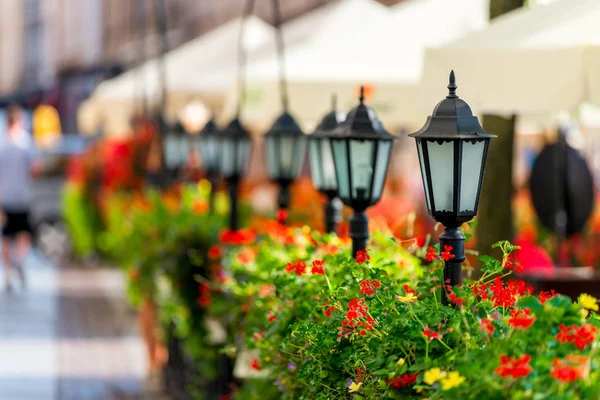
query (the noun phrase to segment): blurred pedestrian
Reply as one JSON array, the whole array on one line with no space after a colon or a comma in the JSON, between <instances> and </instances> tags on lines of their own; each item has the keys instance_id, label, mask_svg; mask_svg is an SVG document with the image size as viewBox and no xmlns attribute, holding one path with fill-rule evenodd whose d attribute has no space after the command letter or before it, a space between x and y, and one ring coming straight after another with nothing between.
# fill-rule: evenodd
<instances>
[{"instance_id":1,"label":"blurred pedestrian","mask_svg":"<svg viewBox=\"0 0 600 400\"><path fill-rule=\"evenodd\" d=\"M23 286L26 287L26 279L23 267L24 260L31 246L31 237L32 231L29 221L29 214L31 203L31 177L41 173L42 165L34 160L34 150L33 141L29 132L24 129L24 117L22 109L17 105L9 105L6 111L7 129L0 143L0 207L4 214L4 226L2 232L2 254L5 276L5 287L8 292L12 289L12 273L17 272ZM14 250L11 258L11 250L14 246Z\"/></svg>"}]
</instances>

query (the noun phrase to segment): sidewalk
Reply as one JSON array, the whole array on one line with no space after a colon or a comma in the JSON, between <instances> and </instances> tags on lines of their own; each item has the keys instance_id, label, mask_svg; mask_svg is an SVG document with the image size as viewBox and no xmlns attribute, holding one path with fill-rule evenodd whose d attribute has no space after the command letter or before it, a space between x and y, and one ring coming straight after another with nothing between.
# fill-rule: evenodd
<instances>
[{"instance_id":1,"label":"sidewalk","mask_svg":"<svg viewBox=\"0 0 600 400\"><path fill-rule=\"evenodd\" d=\"M64 267L58 268L34 256L28 259L27 268L29 287L25 292L17 288L11 293L0 292L0 400L143 400L159 398L145 390L144 380L147 367L143 344L137 332L135 317L124 298L124 283L120 270Z\"/></svg>"}]
</instances>

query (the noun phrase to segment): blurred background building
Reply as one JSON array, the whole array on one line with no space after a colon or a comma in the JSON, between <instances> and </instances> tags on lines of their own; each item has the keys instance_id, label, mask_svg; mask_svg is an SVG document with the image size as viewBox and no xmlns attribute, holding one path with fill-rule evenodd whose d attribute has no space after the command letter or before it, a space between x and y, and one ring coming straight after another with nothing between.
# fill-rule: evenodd
<instances>
[{"instance_id":1,"label":"blurred background building","mask_svg":"<svg viewBox=\"0 0 600 400\"><path fill-rule=\"evenodd\" d=\"M42 102L53 105L59 110L64 132L76 132L75 114L79 105L103 79L112 77L158 53L160 49L160 37L156 22L156 11L162 2L149 0L3 0L0 5L0 97L4 102L15 101L31 108ZM167 17L167 37L169 48L173 48L239 16L244 6L244 0L203 1L187 0L164 0ZM334 0L283 0L281 4L283 21L287 21ZM272 21L270 2L257 2L253 13L268 23ZM381 4L392 5L402 0L381 0Z\"/></svg>"}]
</instances>

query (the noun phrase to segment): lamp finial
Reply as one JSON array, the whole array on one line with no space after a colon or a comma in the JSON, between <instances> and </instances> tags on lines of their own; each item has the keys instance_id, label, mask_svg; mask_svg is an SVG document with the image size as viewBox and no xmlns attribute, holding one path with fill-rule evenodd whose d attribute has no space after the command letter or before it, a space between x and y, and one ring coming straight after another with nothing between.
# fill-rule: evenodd
<instances>
[{"instance_id":1,"label":"lamp finial","mask_svg":"<svg viewBox=\"0 0 600 400\"><path fill-rule=\"evenodd\" d=\"M363 105L364 103L364 98L365 100L364 93L364 85L361 85L360 88L360 98L359 96L360 105Z\"/></svg>"},{"instance_id":2,"label":"lamp finial","mask_svg":"<svg viewBox=\"0 0 600 400\"><path fill-rule=\"evenodd\" d=\"M449 85L446 87L449 89L449 93L447 97L447 98L451 99L453 98L457 98L456 91L457 88L455 74L453 70L451 70L449 78Z\"/></svg>"}]
</instances>

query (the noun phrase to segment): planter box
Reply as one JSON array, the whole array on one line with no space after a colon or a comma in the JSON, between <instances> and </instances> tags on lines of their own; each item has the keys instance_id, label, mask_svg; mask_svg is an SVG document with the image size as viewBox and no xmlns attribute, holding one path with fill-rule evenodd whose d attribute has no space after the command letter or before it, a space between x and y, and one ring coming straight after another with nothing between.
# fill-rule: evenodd
<instances>
[{"instance_id":1,"label":"planter box","mask_svg":"<svg viewBox=\"0 0 600 400\"><path fill-rule=\"evenodd\" d=\"M563 295L568 296L575 301L581 293L586 293L596 297L600 297L600 272L591 267L572 267L570 268L544 268L534 269L517 275L517 278L525 281L534 287L534 293L541 291L549 291L553 289L557 292Z\"/></svg>"}]
</instances>

